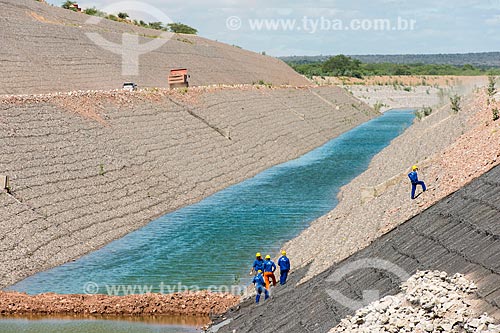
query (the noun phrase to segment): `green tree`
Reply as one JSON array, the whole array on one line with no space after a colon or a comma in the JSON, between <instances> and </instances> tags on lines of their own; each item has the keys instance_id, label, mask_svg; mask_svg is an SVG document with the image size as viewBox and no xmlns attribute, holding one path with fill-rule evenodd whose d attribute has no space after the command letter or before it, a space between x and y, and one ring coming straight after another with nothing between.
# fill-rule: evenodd
<instances>
[{"instance_id":1,"label":"green tree","mask_svg":"<svg viewBox=\"0 0 500 333\"><path fill-rule=\"evenodd\" d=\"M346 76L361 77L360 67L361 63L359 60L353 59L344 55L339 55L332 57L325 62L322 66L323 71L331 74L335 76Z\"/></svg>"},{"instance_id":2,"label":"green tree","mask_svg":"<svg viewBox=\"0 0 500 333\"><path fill-rule=\"evenodd\" d=\"M150 22L148 25L149 28L157 30L163 30L164 28L162 22Z\"/></svg>"},{"instance_id":3,"label":"green tree","mask_svg":"<svg viewBox=\"0 0 500 333\"><path fill-rule=\"evenodd\" d=\"M125 20L125 19L129 18L129 15L127 13L121 12L119 14L118 12L118 17L121 19Z\"/></svg>"},{"instance_id":4,"label":"green tree","mask_svg":"<svg viewBox=\"0 0 500 333\"><path fill-rule=\"evenodd\" d=\"M96 16L101 17L105 17L106 15L107 14L99 10L94 7L90 8L86 8L83 12L88 15Z\"/></svg>"},{"instance_id":5,"label":"green tree","mask_svg":"<svg viewBox=\"0 0 500 333\"><path fill-rule=\"evenodd\" d=\"M405 65L396 65L396 67L394 71L394 75L411 75L412 73L410 67Z\"/></svg>"},{"instance_id":6,"label":"green tree","mask_svg":"<svg viewBox=\"0 0 500 333\"><path fill-rule=\"evenodd\" d=\"M192 34L196 35L198 31L196 29L185 24L179 23L170 23L168 24L167 25L167 29L171 32L175 33Z\"/></svg>"},{"instance_id":7,"label":"green tree","mask_svg":"<svg viewBox=\"0 0 500 333\"><path fill-rule=\"evenodd\" d=\"M67 9L71 9L76 11L76 9L71 6L77 2L73 1L68 1L70 0L66 1L61 5L62 8Z\"/></svg>"}]
</instances>

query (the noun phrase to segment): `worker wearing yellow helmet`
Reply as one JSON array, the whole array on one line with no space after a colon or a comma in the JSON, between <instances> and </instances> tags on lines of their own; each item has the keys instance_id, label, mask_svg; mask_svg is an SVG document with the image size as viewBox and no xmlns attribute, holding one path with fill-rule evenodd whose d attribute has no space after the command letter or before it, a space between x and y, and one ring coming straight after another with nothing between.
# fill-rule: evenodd
<instances>
[{"instance_id":1,"label":"worker wearing yellow helmet","mask_svg":"<svg viewBox=\"0 0 500 333\"><path fill-rule=\"evenodd\" d=\"M417 186L417 185L421 185L423 192L427 191L426 190L426 186L424 182L419 180L418 178L417 169L418 171L418 167L417 165L413 165L412 167L412 171L408 174L408 176L411 182L412 186L411 195L411 199L415 199L415 193Z\"/></svg>"},{"instance_id":2,"label":"worker wearing yellow helmet","mask_svg":"<svg viewBox=\"0 0 500 333\"><path fill-rule=\"evenodd\" d=\"M272 279L273 283L273 286L276 286L277 283L276 280L274 273L276 269L276 267L275 263L271 260L271 256L270 255L266 255L266 259L264 263L264 277L266 285L266 289L269 289L270 285L270 283L269 279Z\"/></svg>"},{"instance_id":3,"label":"worker wearing yellow helmet","mask_svg":"<svg viewBox=\"0 0 500 333\"><path fill-rule=\"evenodd\" d=\"M259 303L262 291L265 295L265 300L269 299L269 293L267 289L265 288L265 284L264 279L262 275L262 270L259 269L253 279L252 282L255 286L256 290L256 303Z\"/></svg>"},{"instance_id":4,"label":"worker wearing yellow helmet","mask_svg":"<svg viewBox=\"0 0 500 333\"><path fill-rule=\"evenodd\" d=\"M256 273L260 270L264 271L264 260L263 260L260 252L257 252L256 254L256 258L254 261L250 274L251 275L258 274Z\"/></svg>"},{"instance_id":5,"label":"worker wearing yellow helmet","mask_svg":"<svg viewBox=\"0 0 500 333\"><path fill-rule=\"evenodd\" d=\"M278 261L278 265L280 268L280 285L284 285L286 282L287 277L290 269L290 261L286 255L286 251L282 250L281 252L282 256L280 257Z\"/></svg>"}]
</instances>

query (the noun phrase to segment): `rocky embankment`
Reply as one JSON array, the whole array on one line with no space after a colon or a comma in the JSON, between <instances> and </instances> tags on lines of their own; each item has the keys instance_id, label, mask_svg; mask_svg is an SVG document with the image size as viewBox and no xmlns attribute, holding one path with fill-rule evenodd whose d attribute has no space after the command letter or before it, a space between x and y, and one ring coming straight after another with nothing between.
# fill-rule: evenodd
<instances>
[{"instance_id":1,"label":"rocky embankment","mask_svg":"<svg viewBox=\"0 0 500 333\"><path fill-rule=\"evenodd\" d=\"M340 324L333 328L329 333L350 332L455 332L480 333L500 333L500 325L493 324L494 320L485 314L478 317L471 309L471 305L474 301L473 295L477 288L475 284L459 273L449 276L446 272L436 271L419 271L402 284L402 292L392 296L387 296L357 311L354 315L341 320Z\"/></svg>"},{"instance_id":2,"label":"rocky embankment","mask_svg":"<svg viewBox=\"0 0 500 333\"><path fill-rule=\"evenodd\" d=\"M19 315L92 315L125 316L170 315L203 316L223 313L230 307L236 305L239 301L239 296L228 294L212 293L205 291L191 292L167 294L146 294L122 296L94 295L64 295L51 293L35 295L28 295L24 293L10 292L0 292L0 315L6 316Z\"/></svg>"},{"instance_id":3,"label":"rocky embankment","mask_svg":"<svg viewBox=\"0 0 500 333\"><path fill-rule=\"evenodd\" d=\"M144 225L153 219L177 208L197 201L219 190L248 178L269 167L297 157L319 146L334 137L377 115L371 109L337 87L322 87L310 88L251 86L193 88L174 91L153 89L130 93L120 91L100 92L95 91L45 95L5 96L0 98L0 154L5 157L0 161L0 174L10 176L10 193L0 193L0 213L6 223L0 225L0 287L9 285L33 273L56 266L94 250Z\"/></svg>"}]
</instances>

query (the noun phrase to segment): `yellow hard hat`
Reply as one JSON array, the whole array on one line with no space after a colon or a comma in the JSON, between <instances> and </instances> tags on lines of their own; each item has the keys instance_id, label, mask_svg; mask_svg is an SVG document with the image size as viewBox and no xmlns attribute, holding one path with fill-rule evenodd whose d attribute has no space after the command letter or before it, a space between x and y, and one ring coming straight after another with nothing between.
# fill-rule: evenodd
<instances>
[{"instance_id":1,"label":"yellow hard hat","mask_svg":"<svg viewBox=\"0 0 500 333\"><path fill-rule=\"evenodd\" d=\"M256 272L261 273L262 273L262 269L261 271L260 269Z\"/></svg>"},{"instance_id":2,"label":"yellow hard hat","mask_svg":"<svg viewBox=\"0 0 500 333\"><path fill-rule=\"evenodd\" d=\"M259 251L257 254L256 252L256 257L261 257L261 253Z\"/></svg>"},{"instance_id":3,"label":"yellow hard hat","mask_svg":"<svg viewBox=\"0 0 500 333\"><path fill-rule=\"evenodd\" d=\"M414 171L418 169L418 166L417 165L413 165L412 167L412 171Z\"/></svg>"},{"instance_id":4,"label":"yellow hard hat","mask_svg":"<svg viewBox=\"0 0 500 333\"><path fill-rule=\"evenodd\" d=\"M284 250L282 250L281 253L282 255L286 255L286 251Z\"/></svg>"},{"instance_id":5,"label":"yellow hard hat","mask_svg":"<svg viewBox=\"0 0 500 333\"><path fill-rule=\"evenodd\" d=\"M266 255L265 259L271 259L271 256L270 255Z\"/></svg>"}]
</instances>

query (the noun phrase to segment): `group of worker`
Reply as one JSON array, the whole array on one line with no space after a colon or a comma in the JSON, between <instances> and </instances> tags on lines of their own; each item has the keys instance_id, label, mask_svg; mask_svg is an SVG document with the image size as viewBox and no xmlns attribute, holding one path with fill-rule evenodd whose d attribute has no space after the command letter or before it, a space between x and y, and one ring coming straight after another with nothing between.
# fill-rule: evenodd
<instances>
[{"instance_id":1,"label":"group of worker","mask_svg":"<svg viewBox=\"0 0 500 333\"><path fill-rule=\"evenodd\" d=\"M259 303L262 293L264 293L265 300L269 298L269 289L272 280L273 286L277 286L276 278L274 274L277 268L276 264L271 259L271 255L266 255L265 260L262 258L261 253L256 253L256 258L254 261L250 275L254 275L252 282L255 286L256 290L256 303ZM278 265L280 268L280 285L285 285L290 269L290 261L286 255L286 251L282 250L281 252L282 256L278 260ZM418 184L422 187L424 193L427 189L425 183L419 180L417 172L419 167L413 164L412 170L408 175L412 185L411 194L411 199L415 199L415 193Z\"/></svg>"},{"instance_id":2,"label":"group of worker","mask_svg":"<svg viewBox=\"0 0 500 333\"><path fill-rule=\"evenodd\" d=\"M262 258L261 253L256 253L256 259L255 259L249 275L254 275L252 282L255 286L256 290L256 303L259 303L262 292L267 300L269 297L270 279L273 283L273 287L277 285L276 278L274 274L277 268L276 264L271 259L271 255L266 255L265 260ZM290 261L286 255L286 250L281 251L282 256L278 260L278 265L280 268L280 285L285 285L290 269Z\"/></svg>"}]
</instances>

